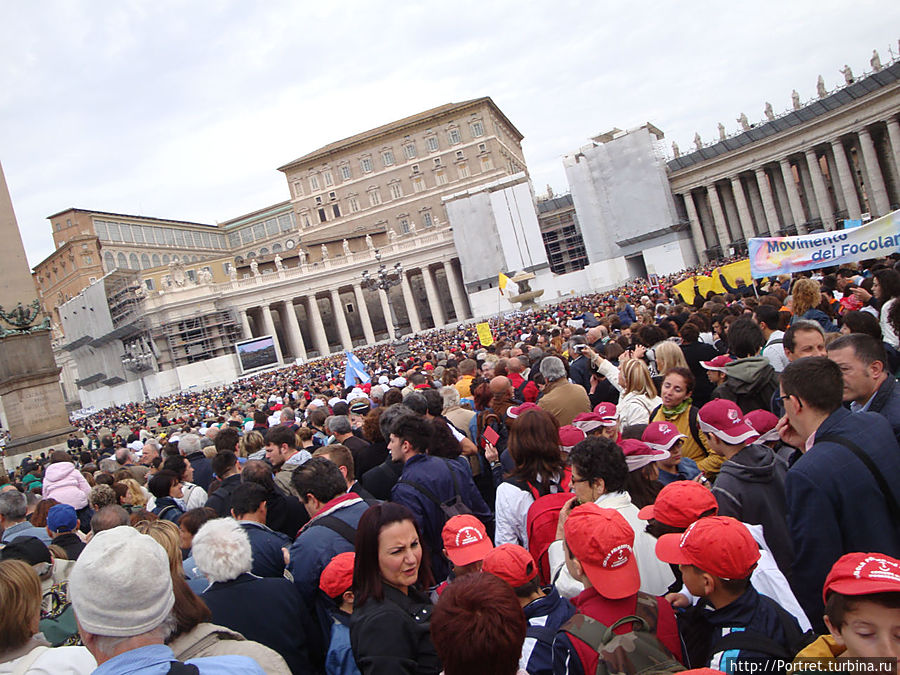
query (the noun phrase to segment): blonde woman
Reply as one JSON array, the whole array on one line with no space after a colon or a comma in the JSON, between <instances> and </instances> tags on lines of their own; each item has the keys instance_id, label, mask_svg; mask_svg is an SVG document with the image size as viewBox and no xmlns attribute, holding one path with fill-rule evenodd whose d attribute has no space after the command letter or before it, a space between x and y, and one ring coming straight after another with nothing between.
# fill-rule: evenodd
<instances>
[{"instance_id":1,"label":"blonde woman","mask_svg":"<svg viewBox=\"0 0 900 675\"><path fill-rule=\"evenodd\" d=\"M130 511L139 510L146 507L148 500L148 495L134 478L129 478L118 481L125 486L127 490L126 494L122 501L122 506Z\"/></svg>"},{"instance_id":2,"label":"blonde woman","mask_svg":"<svg viewBox=\"0 0 900 675\"><path fill-rule=\"evenodd\" d=\"M815 321L820 324L825 332L834 332L838 330L829 316L819 309L822 302L822 296L819 283L809 278L800 278L794 284L792 291L792 299L791 308L793 315L791 324L801 319Z\"/></svg>"},{"instance_id":3,"label":"blonde woman","mask_svg":"<svg viewBox=\"0 0 900 675\"><path fill-rule=\"evenodd\" d=\"M237 456L247 458L265 448L265 442L263 435L258 431L251 431L245 433L243 437L239 442Z\"/></svg>"},{"instance_id":4,"label":"blonde woman","mask_svg":"<svg viewBox=\"0 0 900 675\"><path fill-rule=\"evenodd\" d=\"M664 376L670 369L677 367L687 368L688 365L680 346L671 340L666 340L656 344L653 349L657 372L660 376Z\"/></svg>"},{"instance_id":5,"label":"blonde woman","mask_svg":"<svg viewBox=\"0 0 900 675\"><path fill-rule=\"evenodd\" d=\"M622 363L619 369L617 380L613 381L621 393L617 408L620 424L623 428L631 425L648 423L651 411L663 403L651 378L650 371L644 362L638 359L629 359Z\"/></svg>"}]
</instances>

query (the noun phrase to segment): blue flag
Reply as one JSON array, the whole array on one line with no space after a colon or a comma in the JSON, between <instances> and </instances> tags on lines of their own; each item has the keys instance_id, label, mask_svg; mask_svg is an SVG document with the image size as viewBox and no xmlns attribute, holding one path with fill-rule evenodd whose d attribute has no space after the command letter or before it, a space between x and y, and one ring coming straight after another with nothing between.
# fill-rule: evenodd
<instances>
[{"instance_id":1,"label":"blue flag","mask_svg":"<svg viewBox=\"0 0 900 675\"><path fill-rule=\"evenodd\" d=\"M371 377L367 372L364 365L356 355L349 351L345 351L347 361L344 379L344 383L345 387L353 387L356 383L357 379L364 383L371 382Z\"/></svg>"}]
</instances>

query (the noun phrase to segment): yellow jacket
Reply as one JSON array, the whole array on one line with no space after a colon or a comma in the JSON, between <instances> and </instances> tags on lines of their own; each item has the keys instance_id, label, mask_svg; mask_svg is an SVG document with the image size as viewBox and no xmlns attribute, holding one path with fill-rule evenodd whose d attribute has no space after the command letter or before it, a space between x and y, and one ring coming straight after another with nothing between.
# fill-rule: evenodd
<instances>
[{"instance_id":1,"label":"yellow jacket","mask_svg":"<svg viewBox=\"0 0 900 675\"><path fill-rule=\"evenodd\" d=\"M845 652L845 647L838 645L833 637L830 634L821 636L798 653L797 658L834 658Z\"/></svg>"},{"instance_id":2,"label":"yellow jacket","mask_svg":"<svg viewBox=\"0 0 900 675\"><path fill-rule=\"evenodd\" d=\"M675 424L679 431L686 436L681 449L682 456L694 460L700 470L707 474L714 475L718 473L721 466L724 461L724 457L714 454L709 447L703 434L697 430L703 445L698 445L690 428L690 409L685 409L679 416L667 420L661 406L650 421L668 421Z\"/></svg>"}]
</instances>

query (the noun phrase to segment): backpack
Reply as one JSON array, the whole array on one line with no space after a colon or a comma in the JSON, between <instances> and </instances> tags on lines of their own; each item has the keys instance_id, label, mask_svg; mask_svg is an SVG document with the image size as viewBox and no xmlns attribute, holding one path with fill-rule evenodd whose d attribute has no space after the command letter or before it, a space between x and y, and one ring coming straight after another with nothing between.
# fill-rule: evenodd
<instances>
[{"instance_id":1,"label":"backpack","mask_svg":"<svg viewBox=\"0 0 900 675\"><path fill-rule=\"evenodd\" d=\"M556 538L556 533L560 511L574 495L570 492L571 478L571 469L566 467L558 485L559 491L550 493L551 484L536 486L529 484L516 486L531 493L535 500L528 509L526 520L526 530L529 551L537 563L541 585L547 585L552 583L550 572L548 549Z\"/></svg>"},{"instance_id":2,"label":"backpack","mask_svg":"<svg viewBox=\"0 0 900 675\"><path fill-rule=\"evenodd\" d=\"M689 409L689 429L692 437L696 444L702 449L706 447L701 439L698 418L698 408L692 405ZM661 410L662 404L651 410L649 419L652 421L656 415Z\"/></svg>"},{"instance_id":3,"label":"backpack","mask_svg":"<svg viewBox=\"0 0 900 675\"><path fill-rule=\"evenodd\" d=\"M659 639L656 634L658 612L657 599L643 592L638 592L636 614L624 617L608 627L602 623L578 612L559 629L581 640L595 650L599 656L595 675L608 675L612 673L627 673L631 675L649 675L685 671L684 667ZM614 633L615 628L628 623L632 623L632 630L622 635Z\"/></svg>"},{"instance_id":4,"label":"backpack","mask_svg":"<svg viewBox=\"0 0 900 675\"><path fill-rule=\"evenodd\" d=\"M815 640L818 636L811 630L802 632L793 616L773 601L774 606L778 614L782 629L787 641L787 646L782 645L767 635L753 630L743 630L730 632L713 645L711 657L715 654L733 650L744 650L771 656L775 661L786 665L792 662L795 656L803 649Z\"/></svg>"},{"instance_id":5,"label":"backpack","mask_svg":"<svg viewBox=\"0 0 900 675\"><path fill-rule=\"evenodd\" d=\"M461 496L456 473L452 468L448 459L443 460L452 478L454 490L454 496L447 500L442 501L430 490L416 481L402 478L397 482L408 484L423 495L437 506L443 515L443 519L441 526L448 520L457 515L464 515L472 513L471 509L466 505Z\"/></svg>"}]
</instances>

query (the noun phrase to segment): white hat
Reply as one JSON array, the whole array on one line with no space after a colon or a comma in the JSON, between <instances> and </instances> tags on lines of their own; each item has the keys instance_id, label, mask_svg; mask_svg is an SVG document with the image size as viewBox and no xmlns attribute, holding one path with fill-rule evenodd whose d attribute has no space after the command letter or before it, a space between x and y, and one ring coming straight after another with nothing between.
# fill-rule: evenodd
<instances>
[{"instance_id":1,"label":"white hat","mask_svg":"<svg viewBox=\"0 0 900 675\"><path fill-rule=\"evenodd\" d=\"M144 445L143 441L136 440L130 443L126 446L131 450L135 452L142 452Z\"/></svg>"},{"instance_id":2,"label":"white hat","mask_svg":"<svg viewBox=\"0 0 900 675\"><path fill-rule=\"evenodd\" d=\"M342 399L338 397L332 397L328 402L329 407L333 408L335 404L339 402L343 402L343 399Z\"/></svg>"},{"instance_id":3,"label":"white hat","mask_svg":"<svg viewBox=\"0 0 900 675\"><path fill-rule=\"evenodd\" d=\"M132 527L120 526L96 534L82 551L72 569L69 579L68 592L79 623L86 631L96 635L115 637L127 637L147 633L162 624L170 614L175 602L167 554L164 548L148 535L141 534Z\"/></svg>"},{"instance_id":4,"label":"white hat","mask_svg":"<svg viewBox=\"0 0 900 675\"><path fill-rule=\"evenodd\" d=\"M378 384L389 384L390 380L388 376L384 375L381 375L378 380Z\"/></svg>"},{"instance_id":5,"label":"white hat","mask_svg":"<svg viewBox=\"0 0 900 675\"><path fill-rule=\"evenodd\" d=\"M169 442L172 443L179 442L180 440L180 436L178 435L174 435L169 438Z\"/></svg>"},{"instance_id":6,"label":"white hat","mask_svg":"<svg viewBox=\"0 0 900 675\"><path fill-rule=\"evenodd\" d=\"M369 398L360 388L355 388L348 394L346 399L348 403L352 402L354 400L361 398Z\"/></svg>"},{"instance_id":7,"label":"white hat","mask_svg":"<svg viewBox=\"0 0 900 675\"><path fill-rule=\"evenodd\" d=\"M389 383L391 387L402 388L406 386L407 382L405 377L400 376L396 378Z\"/></svg>"}]
</instances>

